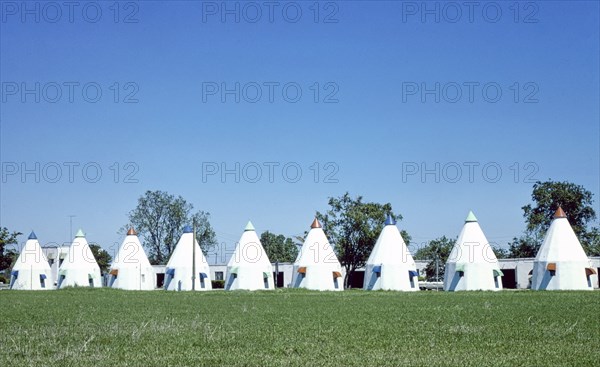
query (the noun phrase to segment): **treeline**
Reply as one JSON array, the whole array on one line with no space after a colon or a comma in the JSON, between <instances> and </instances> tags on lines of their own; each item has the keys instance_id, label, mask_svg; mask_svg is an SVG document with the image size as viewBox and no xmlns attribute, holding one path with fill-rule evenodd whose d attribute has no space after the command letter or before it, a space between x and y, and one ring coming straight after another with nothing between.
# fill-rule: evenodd
<instances>
[{"instance_id":1,"label":"treeline","mask_svg":"<svg viewBox=\"0 0 600 367\"><path fill-rule=\"evenodd\" d=\"M582 186L567 182L546 181L534 183L530 203L522 207L526 227L520 235L516 236L504 247L495 244L491 245L498 258L512 258L535 257L555 211L560 205L567 214L568 219L588 256L600 256L600 229L592 225L597 216L593 208L593 194ZM124 234L129 226L133 226L141 238L152 264L166 263L186 225L194 224L198 242L205 253L211 252L217 244L217 236L210 222L210 212L194 211L194 206L183 198L163 191L147 191L138 200L137 206L128 214L129 222L120 229L119 233ZM394 211L390 203L365 202L362 196L352 197L348 192L341 196L329 198L327 211L316 213L346 272L345 285L349 285L355 270L364 266L383 227L386 218L389 214L397 221L402 221L402 215ZM424 272L427 279L442 279L445 265L456 238L444 236L428 242L412 254L415 259L431 260ZM259 236L269 259L273 262L294 262L303 236L291 237L266 231ZM16 243L20 232L12 232L3 227L0 231L0 271L10 269L18 254L6 247ZM110 255L96 244L92 249L102 269L106 271L111 261ZM403 229L401 233L406 244L411 244L411 236Z\"/></svg>"}]
</instances>

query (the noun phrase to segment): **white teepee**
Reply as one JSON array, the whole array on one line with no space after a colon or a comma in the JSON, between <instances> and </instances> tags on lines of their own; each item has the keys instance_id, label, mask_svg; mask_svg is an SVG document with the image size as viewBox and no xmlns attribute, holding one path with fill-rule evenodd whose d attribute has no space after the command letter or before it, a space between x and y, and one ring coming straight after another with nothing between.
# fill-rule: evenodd
<instances>
[{"instance_id":1,"label":"white teepee","mask_svg":"<svg viewBox=\"0 0 600 367\"><path fill-rule=\"evenodd\" d=\"M194 236L192 227L186 226L168 262L166 267L164 287L165 290L188 291L195 289L197 291L212 290L209 266L207 261L197 241L194 244ZM191 281L194 275L194 264L195 266L195 282Z\"/></svg>"},{"instance_id":2,"label":"white teepee","mask_svg":"<svg viewBox=\"0 0 600 367\"><path fill-rule=\"evenodd\" d=\"M149 261L137 235L134 229L130 228L113 261L110 268L108 283L109 287L131 290L153 290L155 286L155 273Z\"/></svg>"},{"instance_id":3,"label":"white teepee","mask_svg":"<svg viewBox=\"0 0 600 367\"><path fill-rule=\"evenodd\" d=\"M292 286L295 288L304 288L316 290L326 290L339 291L343 290L343 282L341 269L341 265L336 256L318 220L315 219L294 264L294 268L292 278Z\"/></svg>"},{"instance_id":4,"label":"white teepee","mask_svg":"<svg viewBox=\"0 0 600 367\"><path fill-rule=\"evenodd\" d=\"M386 290L409 291L419 291L418 276L415 262L402 237L392 216L388 216L384 226L370 255L366 263L363 288L369 290Z\"/></svg>"},{"instance_id":5,"label":"white teepee","mask_svg":"<svg viewBox=\"0 0 600 367\"><path fill-rule=\"evenodd\" d=\"M51 273L51 269L45 255L44 255L34 232L32 231L28 238L25 245L12 269L11 274L10 289L21 290L36 290L51 289L53 284L49 284L49 278Z\"/></svg>"},{"instance_id":6,"label":"white teepee","mask_svg":"<svg viewBox=\"0 0 600 367\"><path fill-rule=\"evenodd\" d=\"M531 288L535 290L593 290L590 276L597 273L592 267L563 210L559 207L556 212L535 259L532 274L532 283Z\"/></svg>"},{"instance_id":7,"label":"white teepee","mask_svg":"<svg viewBox=\"0 0 600 367\"><path fill-rule=\"evenodd\" d=\"M227 277L226 290L255 290L274 289L273 274L273 268L251 222L248 223L227 266Z\"/></svg>"},{"instance_id":8,"label":"white teepee","mask_svg":"<svg viewBox=\"0 0 600 367\"><path fill-rule=\"evenodd\" d=\"M57 289L71 286L88 287L101 287L101 274L100 269L84 235L83 231L80 229L77 233L62 264L59 269Z\"/></svg>"},{"instance_id":9,"label":"white teepee","mask_svg":"<svg viewBox=\"0 0 600 367\"><path fill-rule=\"evenodd\" d=\"M444 277L444 290L449 291L474 290L502 290L502 282L501 278L503 274L499 267L497 259L491 247L479 225L475 215L470 211L462 230L447 260Z\"/></svg>"}]
</instances>

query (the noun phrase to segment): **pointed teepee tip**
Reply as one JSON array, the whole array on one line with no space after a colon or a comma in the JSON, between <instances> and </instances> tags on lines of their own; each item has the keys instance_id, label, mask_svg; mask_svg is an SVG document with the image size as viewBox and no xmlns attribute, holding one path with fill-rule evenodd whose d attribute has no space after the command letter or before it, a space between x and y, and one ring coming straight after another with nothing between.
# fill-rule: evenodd
<instances>
[{"instance_id":1,"label":"pointed teepee tip","mask_svg":"<svg viewBox=\"0 0 600 367\"><path fill-rule=\"evenodd\" d=\"M466 219L465 218L465 222L477 222L477 219L472 211L469 211L469 213Z\"/></svg>"},{"instance_id":2,"label":"pointed teepee tip","mask_svg":"<svg viewBox=\"0 0 600 367\"><path fill-rule=\"evenodd\" d=\"M32 230L28 238L29 240L33 239L37 239L37 237L33 230Z\"/></svg>"},{"instance_id":3,"label":"pointed teepee tip","mask_svg":"<svg viewBox=\"0 0 600 367\"><path fill-rule=\"evenodd\" d=\"M312 223L311 226L311 228L322 228L321 224L320 223L317 218L315 218Z\"/></svg>"},{"instance_id":4,"label":"pointed teepee tip","mask_svg":"<svg viewBox=\"0 0 600 367\"><path fill-rule=\"evenodd\" d=\"M78 232L77 232L75 237L85 237L85 235L83 231L81 230L83 229L79 229Z\"/></svg>"},{"instance_id":5,"label":"pointed teepee tip","mask_svg":"<svg viewBox=\"0 0 600 367\"><path fill-rule=\"evenodd\" d=\"M565 218L567 217L561 206L559 206L557 210L556 210L553 218L555 219L560 218Z\"/></svg>"},{"instance_id":6,"label":"pointed teepee tip","mask_svg":"<svg viewBox=\"0 0 600 367\"><path fill-rule=\"evenodd\" d=\"M255 229L251 221L248 221L248 222L245 228L245 231L255 231Z\"/></svg>"},{"instance_id":7,"label":"pointed teepee tip","mask_svg":"<svg viewBox=\"0 0 600 367\"><path fill-rule=\"evenodd\" d=\"M137 236L137 233L133 227L130 227L130 228L127 233L128 236L133 235L133 236Z\"/></svg>"},{"instance_id":8,"label":"pointed teepee tip","mask_svg":"<svg viewBox=\"0 0 600 367\"><path fill-rule=\"evenodd\" d=\"M183 233L192 233L193 231L192 227L188 225L186 225L183 229Z\"/></svg>"},{"instance_id":9,"label":"pointed teepee tip","mask_svg":"<svg viewBox=\"0 0 600 367\"><path fill-rule=\"evenodd\" d=\"M391 214L388 214L385 222L386 227L388 225L395 225L396 223L396 221L395 220Z\"/></svg>"}]
</instances>

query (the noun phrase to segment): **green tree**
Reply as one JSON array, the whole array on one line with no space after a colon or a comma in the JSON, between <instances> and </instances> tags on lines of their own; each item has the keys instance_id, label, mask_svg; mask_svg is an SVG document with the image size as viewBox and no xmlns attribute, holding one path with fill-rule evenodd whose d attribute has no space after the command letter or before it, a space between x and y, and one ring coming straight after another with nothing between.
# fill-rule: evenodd
<instances>
[{"instance_id":1,"label":"green tree","mask_svg":"<svg viewBox=\"0 0 600 367\"><path fill-rule=\"evenodd\" d=\"M530 204L522 207L527 224L527 230L536 233L545 234L550 225L555 211L556 211L560 205L567 215L569 221L575 233L578 237L587 232L587 224L596 218L595 212L592 206L593 202L593 194L582 186L567 182L553 182L553 181L541 182L537 181L533 186L532 199L534 205Z\"/></svg>"},{"instance_id":2,"label":"green tree","mask_svg":"<svg viewBox=\"0 0 600 367\"><path fill-rule=\"evenodd\" d=\"M583 234L581 239L582 245L585 249L588 256L600 256L600 229L594 226L592 229Z\"/></svg>"},{"instance_id":3,"label":"green tree","mask_svg":"<svg viewBox=\"0 0 600 367\"><path fill-rule=\"evenodd\" d=\"M209 221L210 213L202 211L193 212L193 205L180 196L176 197L166 192L158 191L148 191L138 199L137 207L129 213L129 221L142 239L144 246L148 249L149 259L152 264L165 264L175 247L185 225L191 225L195 220L196 228L196 238L205 254L217 244L216 235ZM129 225L122 227L121 232L126 231Z\"/></svg>"},{"instance_id":4,"label":"green tree","mask_svg":"<svg viewBox=\"0 0 600 367\"><path fill-rule=\"evenodd\" d=\"M509 250L508 250L505 248L503 248L495 244L490 244L491 247L497 259L502 259L509 258Z\"/></svg>"},{"instance_id":5,"label":"green tree","mask_svg":"<svg viewBox=\"0 0 600 367\"><path fill-rule=\"evenodd\" d=\"M589 226L596 218L596 214L593 208L593 194L582 186L565 181L561 182L550 181L542 182L538 181L533 186L532 197L532 203L522 207L527 225L524 234L509 243L509 256L514 257L535 257L553 218L554 213L560 205L567 215L568 220L582 244L588 255L600 255L599 249L600 245L600 235L598 235L598 228Z\"/></svg>"},{"instance_id":6,"label":"green tree","mask_svg":"<svg viewBox=\"0 0 600 367\"><path fill-rule=\"evenodd\" d=\"M112 256L105 250L97 244L90 244L89 246L91 251L99 266L102 273L108 272L110 265L112 261Z\"/></svg>"},{"instance_id":7,"label":"green tree","mask_svg":"<svg viewBox=\"0 0 600 367\"><path fill-rule=\"evenodd\" d=\"M10 268L12 264L16 259L17 253L13 250L6 249L7 246L19 243L18 242L17 237L23 233L15 231L11 233L6 227L0 227L0 270L4 270Z\"/></svg>"},{"instance_id":8,"label":"green tree","mask_svg":"<svg viewBox=\"0 0 600 367\"><path fill-rule=\"evenodd\" d=\"M260 240L265 250L268 257L271 262L294 262L298 254L298 247L291 238L288 238L283 235L277 235L268 231L264 231L260 236Z\"/></svg>"},{"instance_id":9,"label":"green tree","mask_svg":"<svg viewBox=\"0 0 600 367\"><path fill-rule=\"evenodd\" d=\"M535 257L539 248L541 244L541 239L535 238L533 233L527 231L519 237L514 237L512 241L509 244L508 256L515 258L528 258Z\"/></svg>"},{"instance_id":10,"label":"green tree","mask_svg":"<svg viewBox=\"0 0 600 367\"><path fill-rule=\"evenodd\" d=\"M431 260L425 268L425 276L428 281L441 281L444 276L445 264L456 241L456 239L447 238L446 236L442 236L442 237L432 240L424 247L417 250L414 255L414 258L418 260ZM437 266L437 272L435 271Z\"/></svg>"},{"instance_id":11,"label":"green tree","mask_svg":"<svg viewBox=\"0 0 600 367\"><path fill-rule=\"evenodd\" d=\"M343 196L336 198L330 197L328 202L330 209L325 213L316 212L316 217L321 221L323 228L333 245L339 259L346 271L344 282L345 287L349 287L354 273L356 269L364 266L383 227L387 214L391 215L396 220L402 220L402 215L393 215L391 203L382 204L370 202L363 202L362 195L352 199L347 191ZM410 243L410 236L403 230L401 233L406 243Z\"/></svg>"}]
</instances>

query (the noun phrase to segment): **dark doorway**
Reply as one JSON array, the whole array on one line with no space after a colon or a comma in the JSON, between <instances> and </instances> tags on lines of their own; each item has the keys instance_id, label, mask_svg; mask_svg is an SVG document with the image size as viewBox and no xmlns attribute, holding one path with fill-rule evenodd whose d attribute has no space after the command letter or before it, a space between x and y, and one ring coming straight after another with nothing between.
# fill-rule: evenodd
<instances>
[{"instance_id":1,"label":"dark doorway","mask_svg":"<svg viewBox=\"0 0 600 367\"><path fill-rule=\"evenodd\" d=\"M165 274L163 273L157 273L156 276L156 287L158 288L162 288L164 284Z\"/></svg>"},{"instance_id":2,"label":"dark doorway","mask_svg":"<svg viewBox=\"0 0 600 367\"><path fill-rule=\"evenodd\" d=\"M597 269L597 275L596 273L598 281L598 285L600 288L600 267L598 268Z\"/></svg>"},{"instance_id":3,"label":"dark doorway","mask_svg":"<svg viewBox=\"0 0 600 367\"><path fill-rule=\"evenodd\" d=\"M363 288L364 278L365 274L364 270L360 270L362 271L354 271L351 276L350 281L349 287L352 288Z\"/></svg>"},{"instance_id":4,"label":"dark doorway","mask_svg":"<svg viewBox=\"0 0 600 367\"><path fill-rule=\"evenodd\" d=\"M516 275L516 269L502 269L503 276L502 277L502 284L504 289L515 289L517 288Z\"/></svg>"},{"instance_id":5,"label":"dark doorway","mask_svg":"<svg viewBox=\"0 0 600 367\"><path fill-rule=\"evenodd\" d=\"M273 279L275 279L275 287L278 288L283 288L284 286L284 274L283 272L279 272L276 276L276 272L273 272Z\"/></svg>"}]
</instances>

